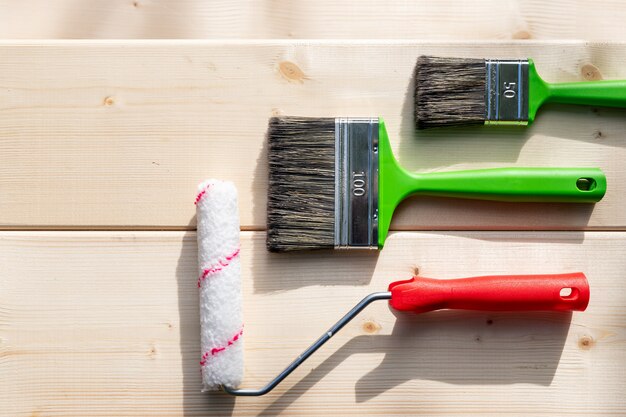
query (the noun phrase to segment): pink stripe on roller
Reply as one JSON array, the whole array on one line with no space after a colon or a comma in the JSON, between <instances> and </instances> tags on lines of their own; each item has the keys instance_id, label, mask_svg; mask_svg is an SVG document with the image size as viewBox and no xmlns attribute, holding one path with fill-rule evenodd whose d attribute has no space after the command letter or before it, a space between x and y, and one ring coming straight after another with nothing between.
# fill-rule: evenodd
<instances>
[{"instance_id":1,"label":"pink stripe on roller","mask_svg":"<svg viewBox=\"0 0 626 417\"><path fill-rule=\"evenodd\" d=\"M226 256L218 261L218 263L213 265L208 268L204 269L202 273L198 279L198 288L200 288L202 281L222 270L230 264L232 260L238 256L240 252L240 247L237 247L234 252Z\"/></svg>"},{"instance_id":2,"label":"pink stripe on roller","mask_svg":"<svg viewBox=\"0 0 626 417\"><path fill-rule=\"evenodd\" d=\"M194 204L197 205L198 203L203 197L211 186L213 184L208 184L204 189L197 194Z\"/></svg>"},{"instance_id":3,"label":"pink stripe on roller","mask_svg":"<svg viewBox=\"0 0 626 417\"><path fill-rule=\"evenodd\" d=\"M243 326L227 343L227 345L212 348L211 350L204 353L200 362L200 365L203 366L207 363L208 359L212 356L214 356L221 352L225 350L236 342L242 336L243 332Z\"/></svg>"}]
</instances>

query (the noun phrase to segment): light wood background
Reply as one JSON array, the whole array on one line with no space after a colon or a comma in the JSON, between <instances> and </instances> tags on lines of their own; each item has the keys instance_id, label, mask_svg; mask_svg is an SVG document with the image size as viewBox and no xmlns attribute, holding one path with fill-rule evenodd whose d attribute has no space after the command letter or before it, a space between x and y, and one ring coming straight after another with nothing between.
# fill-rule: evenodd
<instances>
[{"instance_id":1,"label":"light wood background","mask_svg":"<svg viewBox=\"0 0 626 417\"><path fill-rule=\"evenodd\" d=\"M626 119L622 110L565 106L543 108L533 126L527 129L488 128L414 132L411 76L417 55L425 53L468 56L533 57L542 75L549 81L570 81L591 78L626 78L626 44L593 44L580 42L470 43L291 41L85 41L76 43L53 41L0 44L0 79L2 95L0 118L0 168L4 177L0 184L0 224L7 228L194 229L194 207L188 201L200 179L215 177L234 180L241 194L241 224L247 230L264 230L265 223L266 187L265 138L268 117L278 114L317 116L384 116L396 155L408 169L427 171L506 166L599 166L606 172L609 186L605 199L598 205L522 205L423 198L404 205L395 218L394 228L403 230L432 229L605 229L620 230L626 227L626 214L622 197L626 192Z\"/></svg>"},{"instance_id":2,"label":"light wood background","mask_svg":"<svg viewBox=\"0 0 626 417\"><path fill-rule=\"evenodd\" d=\"M486 39L577 39L611 41L626 39L623 23L626 19L626 10L621 0L586 1L582 0L479 0L475 1L457 0L436 1L422 0L390 0L382 2L374 0L223 0L210 1L188 0L0 0L0 38L106 38L110 39L143 38L311 38L334 39Z\"/></svg>"},{"instance_id":3,"label":"light wood background","mask_svg":"<svg viewBox=\"0 0 626 417\"><path fill-rule=\"evenodd\" d=\"M619 1L388 1L265 1L201 2L196 0L0 1L0 37L43 40L0 41L0 417L89 416L370 415L588 416L626 415L626 200L626 119L622 110L557 106L544 108L531 128L519 130L484 128L413 133L410 78L417 55L424 53L455 56L534 57L541 74L550 82L626 78L625 9ZM379 115L386 119L398 159L410 169L428 171L504 166L598 166L608 175L608 194L597 205L505 204L429 198L415 199L398 209L385 249L379 253L338 253L268 254L264 248L266 188L265 139L267 117L277 114L314 116ZM363 296L416 273L441 279L488 274L586 272L592 289L589 310L570 314L536 313L520 314L442 311L420 315L394 315L383 301L371 306L267 397L235 399L219 393L201 394L194 204L196 184L211 176L234 181L239 190L242 231L246 374L244 386L258 387L270 379ZM221 38L212 40L109 40L55 41L50 38Z\"/></svg>"},{"instance_id":4,"label":"light wood background","mask_svg":"<svg viewBox=\"0 0 626 417\"><path fill-rule=\"evenodd\" d=\"M622 415L624 410L625 314L626 297L623 290L626 232L496 232L432 233L395 232L382 253L323 253L286 256L266 254L263 232L242 232L242 268L244 292L246 386L257 387L267 382L364 295L384 289L392 280L408 278L418 266L423 275L444 278L486 274L586 271L592 290L591 304L586 312L519 314L447 311L395 317L383 301L368 308L274 391L262 398L232 398L222 393L200 394L195 232L4 232L0 234L0 259L3 268L0 292L0 372L0 392L5 416L184 416L277 414L374 415Z\"/></svg>"}]
</instances>

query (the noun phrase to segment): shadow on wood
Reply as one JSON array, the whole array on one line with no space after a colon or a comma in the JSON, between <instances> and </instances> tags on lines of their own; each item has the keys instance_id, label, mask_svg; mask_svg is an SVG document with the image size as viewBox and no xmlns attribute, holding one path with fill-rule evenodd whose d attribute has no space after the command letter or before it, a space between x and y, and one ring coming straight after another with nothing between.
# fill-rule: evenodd
<instances>
[{"instance_id":1,"label":"shadow on wood","mask_svg":"<svg viewBox=\"0 0 626 417\"><path fill-rule=\"evenodd\" d=\"M369 284L376 269L380 251L374 250L326 250L277 253L267 252L265 248L265 233L260 233L253 238L253 247L250 251L254 273L254 293L266 293L291 290L303 287L319 285L324 286L345 285L354 286L358 285L364 286ZM332 274L327 273L332 270Z\"/></svg>"},{"instance_id":2,"label":"shadow on wood","mask_svg":"<svg viewBox=\"0 0 626 417\"><path fill-rule=\"evenodd\" d=\"M517 231L514 236L505 237L500 234L496 235L496 231L473 232L451 231L430 231L429 234L434 235L439 235L449 237L457 237L467 239L472 239L500 244L504 242L508 242L517 243L521 245L528 245L529 251L532 245L552 243L563 244L574 244L579 245L585 243L585 232L581 231L572 231L568 232L556 231L546 231L538 235L537 231Z\"/></svg>"},{"instance_id":3,"label":"shadow on wood","mask_svg":"<svg viewBox=\"0 0 626 417\"><path fill-rule=\"evenodd\" d=\"M379 365L355 383L356 402L365 402L393 388L413 380L433 380L456 385L482 384L486 385L522 383L549 386L553 380L563 349L570 325L572 314L555 312L497 313L444 310L420 315L400 314L390 335L370 335L357 336L344 345L292 387L285 391L260 414L272 416L281 412L349 357L356 354L385 353L385 357ZM449 343L452 337L456 343Z\"/></svg>"},{"instance_id":4,"label":"shadow on wood","mask_svg":"<svg viewBox=\"0 0 626 417\"><path fill-rule=\"evenodd\" d=\"M585 230L588 225L596 204L571 203L526 203L489 201L427 196L417 196L409 198L401 203L395 211L391 225L391 230L406 230L400 224L411 224L410 230L537 230L560 230L562 224L567 224L570 230Z\"/></svg>"},{"instance_id":5,"label":"shadow on wood","mask_svg":"<svg viewBox=\"0 0 626 417\"><path fill-rule=\"evenodd\" d=\"M530 127L531 133L542 136L558 137L567 140L589 143L591 149L596 146L626 147L626 141L623 134L626 130L626 109L555 104L545 104L539 111L536 120ZM568 151L566 149L555 149L555 154Z\"/></svg>"},{"instance_id":6,"label":"shadow on wood","mask_svg":"<svg viewBox=\"0 0 626 417\"><path fill-rule=\"evenodd\" d=\"M253 224L259 226L261 230L266 230L267 226L267 205L268 183L268 133L266 130L263 140L261 150L257 159L251 186L253 210ZM244 190L239 190L239 192L244 192Z\"/></svg>"},{"instance_id":7,"label":"shadow on wood","mask_svg":"<svg viewBox=\"0 0 626 417\"><path fill-rule=\"evenodd\" d=\"M184 417L199 416L217 413L217 415L226 416L232 415L235 402L235 398L228 395L209 395L201 392L202 387L199 362L201 357L200 348L200 332L199 303L197 287L197 276L198 272L196 236L196 232L186 232L182 239L182 247L176 270L176 277L178 288L178 294L180 341L181 362L183 378L182 383L182 408ZM195 215L188 224L195 225Z\"/></svg>"},{"instance_id":8,"label":"shadow on wood","mask_svg":"<svg viewBox=\"0 0 626 417\"><path fill-rule=\"evenodd\" d=\"M381 347L387 350L386 355L380 365L358 381L355 389L357 402L366 401L392 388L412 379L425 379L460 385L477 384L508 384L523 383L550 386L561 356L573 313L536 312L518 313L463 312L447 310L420 315L399 314L392 333L379 342ZM452 345L445 340L445 335L453 335L458 342Z\"/></svg>"}]
</instances>

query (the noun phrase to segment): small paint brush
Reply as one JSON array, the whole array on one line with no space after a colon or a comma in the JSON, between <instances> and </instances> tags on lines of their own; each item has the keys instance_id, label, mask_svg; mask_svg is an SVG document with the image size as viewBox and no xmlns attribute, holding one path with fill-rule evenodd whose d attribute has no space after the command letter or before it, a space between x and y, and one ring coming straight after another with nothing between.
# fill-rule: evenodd
<instances>
[{"instance_id":1,"label":"small paint brush","mask_svg":"<svg viewBox=\"0 0 626 417\"><path fill-rule=\"evenodd\" d=\"M539 108L545 103L553 102L557 103L626 108L626 80L615 80L561 83L547 83L539 75L532 60L502 60L455 58L425 56L419 56L416 67L414 97L416 125L418 129L451 126L478 125L527 125L533 122Z\"/></svg>"},{"instance_id":2,"label":"small paint brush","mask_svg":"<svg viewBox=\"0 0 626 417\"><path fill-rule=\"evenodd\" d=\"M606 178L599 168L500 168L445 172L411 173L400 166L392 152L384 121L378 118L323 118L275 117L269 121L269 172L267 249L278 252L294 250L332 248L382 248L396 207L411 194L515 202L552 202L591 203L599 201L606 192Z\"/></svg>"}]
</instances>

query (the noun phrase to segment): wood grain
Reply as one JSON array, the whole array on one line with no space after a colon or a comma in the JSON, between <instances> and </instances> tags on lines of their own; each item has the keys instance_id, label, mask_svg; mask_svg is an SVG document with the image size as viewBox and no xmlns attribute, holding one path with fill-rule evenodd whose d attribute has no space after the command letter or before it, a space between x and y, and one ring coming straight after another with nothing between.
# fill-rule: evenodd
<instances>
[{"instance_id":1,"label":"wood grain","mask_svg":"<svg viewBox=\"0 0 626 417\"><path fill-rule=\"evenodd\" d=\"M129 416L378 415L581 416L626 415L626 293L624 286L626 239L626 121L623 111L555 106L544 109L529 130L485 129L413 132L410 78L417 55L425 53L455 56L533 57L541 74L550 82L626 78L626 10L620 0L394 1L342 1L56 0L0 0L0 39L83 38L199 38L207 41L1 41L0 48L0 227L0 311L0 415L15 417ZM220 394L200 394L196 260L194 199L196 184L210 176L234 181L238 187L243 230L264 230L266 194L266 118L280 114L309 116L380 115L387 120L394 150L405 167L422 172L502 166L599 166L606 172L610 191L598 205L501 204L428 198L414 200L398 209L385 249L379 253L305 253L284 256L265 252L263 232L242 231L246 369L245 386L258 387L269 380L364 295L385 289L390 281L409 278L417 268L424 276L446 278L488 274L586 272L592 289L589 310L572 314L535 313L523 314L442 311L418 316L393 315L383 302L369 307L266 398L234 398Z\"/></svg>"},{"instance_id":2,"label":"wood grain","mask_svg":"<svg viewBox=\"0 0 626 417\"><path fill-rule=\"evenodd\" d=\"M609 192L598 205L503 204L427 198L415 200L400 209L391 228L398 230L527 229L538 230L623 229L626 225L626 215L621 198L626 192L626 121L623 111L567 106L545 108L530 129L490 128L414 132L412 114L412 71L417 55L428 53L454 56L533 57L541 74L549 81L568 81L602 77L607 79L626 78L626 45L571 42L488 43L429 43L390 41L89 41L83 42L57 41L53 42L4 42L0 47L0 164L0 227L7 229L44 228L193 229L195 185L210 176L235 181L241 195L241 222L244 229L262 230L265 226L266 184L265 136L268 117L279 114L315 116L378 115L386 118L395 151L403 165L412 170L431 171L503 166L598 166L606 172Z\"/></svg>"},{"instance_id":3,"label":"wood grain","mask_svg":"<svg viewBox=\"0 0 626 417\"><path fill-rule=\"evenodd\" d=\"M620 0L585 1L581 0L560 0L547 2L540 0L482 0L469 2L461 0L434 1L420 0L411 1L397 0L388 1L383 4L374 0L333 1L329 0L215 1L207 2L199 0L91 0L87 2L72 0L23 0L19 1L1 0L0 5L0 37L5 38L235 38L317 38L372 39L376 38L433 39L578 39L616 41L626 39L622 23L626 18L626 12Z\"/></svg>"},{"instance_id":4,"label":"wood grain","mask_svg":"<svg viewBox=\"0 0 626 417\"><path fill-rule=\"evenodd\" d=\"M410 277L417 266L424 276L443 278L506 273L586 272L593 293L587 312L525 314L440 311L419 316L401 315L394 317L384 303L372 305L267 397L233 399L222 394L200 394L195 234L191 232L1 232L0 243L0 407L6 416L130 416L285 415L480 415L484 416L623 415L626 411L626 328L626 293L624 286L626 232L539 232L393 233L381 254L358 252L276 255L265 252L263 232L242 232L246 368L245 386L255 387L265 382L365 294L385 289L389 282Z\"/></svg>"}]
</instances>

